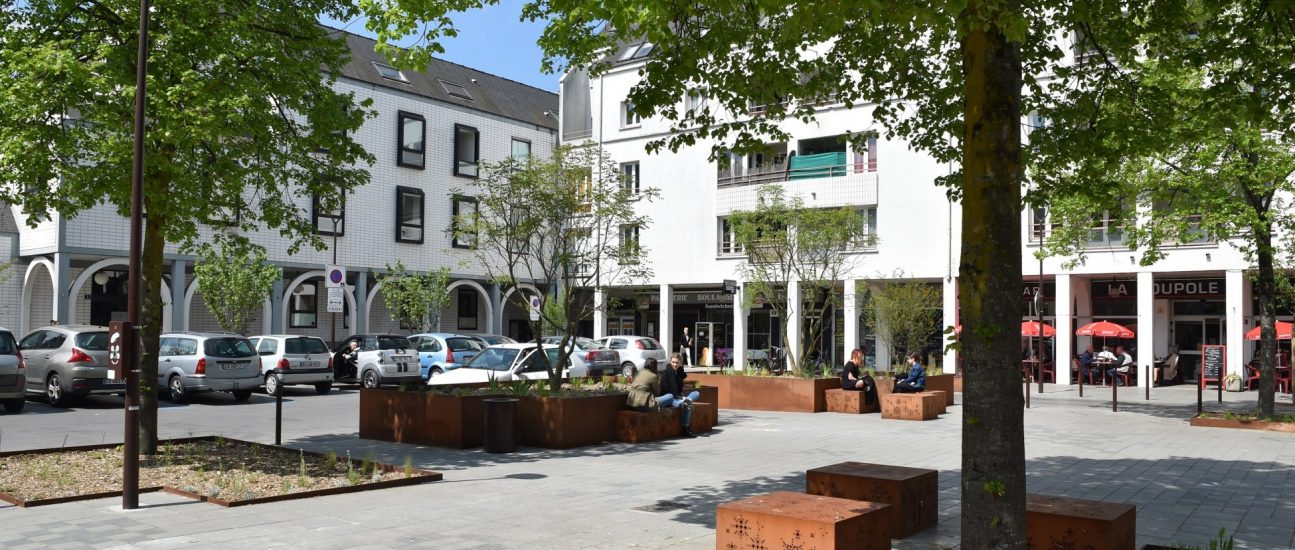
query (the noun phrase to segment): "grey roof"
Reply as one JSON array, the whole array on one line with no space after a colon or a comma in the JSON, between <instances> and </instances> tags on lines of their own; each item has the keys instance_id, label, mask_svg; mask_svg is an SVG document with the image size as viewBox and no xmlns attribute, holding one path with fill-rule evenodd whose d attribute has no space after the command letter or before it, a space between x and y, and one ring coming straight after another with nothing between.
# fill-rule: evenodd
<instances>
[{"instance_id":1,"label":"grey roof","mask_svg":"<svg viewBox=\"0 0 1295 550\"><path fill-rule=\"evenodd\" d=\"M0 203L0 233L19 233L19 228L13 214L12 209L9 204Z\"/></svg>"},{"instance_id":2,"label":"grey roof","mask_svg":"<svg viewBox=\"0 0 1295 550\"><path fill-rule=\"evenodd\" d=\"M341 76L454 104L550 129L557 130L559 101L557 94L437 58L432 58L424 72L406 70L402 71L409 84L397 82L380 76L374 64L390 65L385 56L374 51L375 40L340 30L330 29L345 36L351 52L351 61L343 68ZM466 100L450 95L438 80L460 85L467 89L473 100ZM544 115L547 110L552 116Z\"/></svg>"}]
</instances>

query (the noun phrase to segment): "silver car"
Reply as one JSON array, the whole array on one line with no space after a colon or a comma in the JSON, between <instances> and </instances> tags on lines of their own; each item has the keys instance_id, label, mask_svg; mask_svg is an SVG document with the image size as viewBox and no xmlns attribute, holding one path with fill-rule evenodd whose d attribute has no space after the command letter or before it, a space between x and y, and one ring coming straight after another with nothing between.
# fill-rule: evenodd
<instances>
[{"instance_id":1,"label":"silver car","mask_svg":"<svg viewBox=\"0 0 1295 550\"><path fill-rule=\"evenodd\" d=\"M179 403L185 402L192 393L216 391L230 392L237 401L245 401L261 383L261 360L247 338L231 333L167 333L162 335L159 352L158 384L166 388L172 401Z\"/></svg>"},{"instance_id":2,"label":"silver car","mask_svg":"<svg viewBox=\"0 0 1295 550\"><path fill-rule=\"evenodd\" d=\"M12 333L6 329L0 328L0 402L8 413L18 413L22 411L25 405L25 394L26 372L23 358Z\"/></svg>"},{"instance_id":3,"label":"silver car","mask_svg":"<svg viewBox=\"0 0 1295 550\"><path fill-rule=\"evenodd\" d=\"M34 330L19 341L19 349L23 352L27 370L26 388L27 392L44 394L51 406L62 407L69 405L73 399L89 395L120 394L126 392L124 379L112 379L113 374L108 366L108 350L109 333L107 327L88 325L52 326Z\"/></svg>"},{"instance_id":4,"label":"silver car","mask_svg":"<svg viewBox=\"0 0 1295 550\"><path fill-rule=\"evenodd\" d=\"M272 396L278 395L284 385L295 385L302 384L313 385L317 393L326 394L331 390L334 374L332 366L332 355L324 341L319 337L286 335L251 336L250 341L261 357L261 372L266 393Z\"/></svg>"},{"instance_id":5,"label":"silver car","mask_svg":"<svg viewBox=\"0 0 1295 550\"><path fill-rule=\"evenodd\" d=\"M635 375L638 370L642 368L647 358L654 358L660 363L665 363L667 356L666 352L656 340L649 337L623 335L606 337L596 341L619 353L621 372L624 376L631 377Z\"/></svg>"},{"instance_id":6,"label":"silver car","mask_svg":"<svg viewBox=\"0 0 1295 550\"><path fill-rule=\"evenodd\" d=\"M589 376L616 375L621 368L620 357L618 352L608 349L601 343L585 337L573 337L574 348L571 356L573 365L577 359L587 365ZM544 344L561 345L562 336L549 336L541 339Z\"/></svg>"}]
</instances>

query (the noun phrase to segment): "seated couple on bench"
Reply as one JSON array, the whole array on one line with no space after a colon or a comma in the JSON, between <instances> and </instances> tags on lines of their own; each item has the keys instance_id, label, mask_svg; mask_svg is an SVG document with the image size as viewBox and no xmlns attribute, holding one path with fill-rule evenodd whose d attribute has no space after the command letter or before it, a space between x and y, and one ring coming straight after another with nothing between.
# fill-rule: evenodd
<instances>
[{"instance_id":1,"label":"seated couple on bench","mask_svg":"<svg viewBox=\"0 0 1295 550\"><path fill-rule=\"evenodd\" d=\"M658 377L658 362L652 358L645 359L644 367L634 378L629 388L627 398L627 407L642 412L671 408L680 408L682 412L683 437L695 437L691 430L690 422L693 402L700 398L699 392L694 391L681 398L676 396L683 396L683 382L686 377L681 353L671 355L670 366Z\"/></svg>"}]
</instances>

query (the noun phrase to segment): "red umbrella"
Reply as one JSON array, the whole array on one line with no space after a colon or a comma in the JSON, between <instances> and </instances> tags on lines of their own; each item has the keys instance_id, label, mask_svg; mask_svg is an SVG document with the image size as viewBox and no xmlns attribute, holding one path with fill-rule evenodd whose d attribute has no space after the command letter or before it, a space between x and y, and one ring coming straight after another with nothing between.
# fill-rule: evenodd
<instances>
[{"instance_id":1,"label":"red umbrella","mask_svg":"<svg viewBox=\"0 0 1295 550\"><path fill-rule=\"evenodd\" d=\"M1136 334L1131 330L1121 325L1105 321L1098 321L1079 328L1076 332L1077 335L1090 336L1106 338L1133 338Z\"/></svg>"},{"instance_id":2,"label":"red umbrella","mask_svg":"<svg viewBox=\"0 0 1295 550\"><path fill-rule=\"evenodd\" d=\"M1292 323L1281 321L1276 321L1276 332L1278 340L1288 340L1292 339ZM1256 326L1245 334L1246 340L1260 340L1261 327Z\"/></svg>"},{"instance_id":3,"label":"red umbrella","mask_svg":"<svg viewBox=\"0 0 1295 550\"><path fill-rule=\"evenodd\" d=\"M1026 321L1021 324L1021 337L1039 337L1039 323L1036 321ZM1050 325L1042 324L1043 333L1043 337L1051 337L1055 335L1055 328ZM955 333L959 335L962 331L962 327L960 324L955 326Z\"/></svg>"}]
</instances>

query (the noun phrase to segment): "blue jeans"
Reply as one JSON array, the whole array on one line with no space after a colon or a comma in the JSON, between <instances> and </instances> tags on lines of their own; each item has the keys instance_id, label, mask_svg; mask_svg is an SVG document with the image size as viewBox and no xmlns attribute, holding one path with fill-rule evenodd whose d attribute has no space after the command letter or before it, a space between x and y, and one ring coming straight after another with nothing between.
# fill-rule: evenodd
<instances>
[{"instance_id":1,"label":"blue jeans","mask_svg":"<svg viewBox=\"0 0 1295 550\"><path fill-rule=\"evenodd\" d=\"M673 394L664 394L656 399L660 408L679 408L683 403L683 399L676 399ZM690 426L691 408L683 408L682 423L684 427ZM689 400L694 402L698 400L700 396L699 392L693 391L687 397Z\"/></svg>"}]
</instances>

